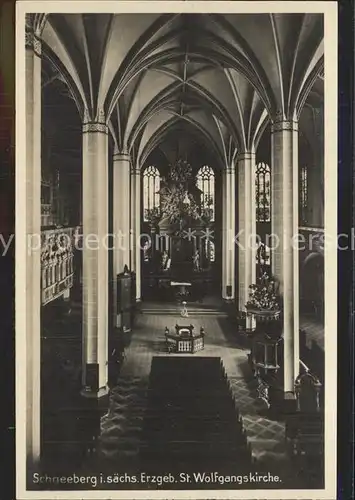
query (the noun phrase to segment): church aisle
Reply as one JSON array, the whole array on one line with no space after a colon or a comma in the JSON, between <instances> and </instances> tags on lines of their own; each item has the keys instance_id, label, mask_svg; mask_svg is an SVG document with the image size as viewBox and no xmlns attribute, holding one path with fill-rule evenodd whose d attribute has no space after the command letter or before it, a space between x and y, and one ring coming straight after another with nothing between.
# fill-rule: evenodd
<instances>
[{"instance_id":1,"label":"church aisle","mask_svg":"<svg viewBox=\"0 0 355 500\"><path fill-rule=\"evenodd\" d=\"M197 331L202 325L206 332L205 349L191 355L191 359L203 357L216 357L221 358L229 383L230 392L240 413L254 459L257 459L258 468L278 474L292 483L293 468L286 454L285 437L285 424L280 420L272 420L262 415L260 405L256 399L256 385L247 360L248 349L234 331L225 318L219 318L215 316L195 316L191 318L183 318L177 314L172 316L162 315L142 314L138 315L136 323L118 381L117 387L112 391L110 410L102 426L101 447L101 455L109 464L112 458L115 462L121 458L133 468L138 459L138 445L147 397L148 386L153 357L182 357L182 354L167 354L164 333L165 327L172 329L176 324L183 325L193 324ZM127 391L130 386L131 392Z\"/></svg>"},{"instance_id":2,"label":"church aisle","mask_svg":"<svg viewBox=\"0 0 355 500\"><path fill-rule=\"evenodd\" d=\"M141 314L137 316L136 323L130 344L126 350L126 359L121 371L122 375L140 376L146 379L149 375L153 356L167 356L164 332L167 326L171 331L177 324L183 326L192 324L198 332L202 326L205 330L205 349L192 355L193 357L202 356L206 357L217 356L221 358L228 374L235 377L243 377L241 366L247 359L247 350L239 346L236 339L232 339L235 335L225 319L206 315L183 318L179 315L177 306L177 313L169 315L159 315ZM168 356L181 356L173 353Z\"/></svg>"}]
</instances>

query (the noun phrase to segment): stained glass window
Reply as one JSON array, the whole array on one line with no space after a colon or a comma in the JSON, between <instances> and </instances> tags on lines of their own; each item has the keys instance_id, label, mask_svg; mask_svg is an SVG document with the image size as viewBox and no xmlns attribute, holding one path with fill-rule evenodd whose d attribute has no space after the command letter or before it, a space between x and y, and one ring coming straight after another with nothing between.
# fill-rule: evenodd
<instances>
[{"instance_id":1,"label":"stained glass window","mask_svg":"<svg viewBox=\"0 0 355 500\"><path fill-rule=\"evenodd\" d=\"M269 165L262 163L258 163L256 170L256 220L259 222L270 222L271 218L271 171Z\"/></svg>"},{"instance_id":2,"label":"stained glass window","mask_svg":"<svg viewBox=\"0 0 355 500\"><path fill-rule=\"evenodd\" d=\"M300 221L301 225L306 225L308 221L308 174L307 167L303 165L300 171Z\"/></svg>"},{"instance_id":3,"label":"stained glass window","mask_svg":"<svg viewBox=\"0 0 355 500\"><path fill-rule=\"evenodd\" d=\"M215 221L215 175L213 169L207 165L205 165L199 169L197 176L197 187L202 191L201 196L201 212L206 214L212 223Z\"/></svg>"},{"instance_id":4,"label":"stained glass window","mask_svg":"<svg viewBox=\"0 0 355 500\"><path fill-rule=\"evenodd\" d=\"M160 187L160 174L158 169L154 166L148 166L143 173L143 198L144 220L147 221L149 220L149 215L155 210L159 211L160 205L160 197L159 193Z\"/></svg>"}]
</instances>

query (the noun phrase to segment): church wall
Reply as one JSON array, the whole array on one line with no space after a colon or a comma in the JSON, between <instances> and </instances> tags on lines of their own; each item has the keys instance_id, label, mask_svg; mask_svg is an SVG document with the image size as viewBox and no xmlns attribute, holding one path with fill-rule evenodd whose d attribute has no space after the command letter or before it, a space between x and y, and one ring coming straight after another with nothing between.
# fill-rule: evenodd
<instances>
[{"instance_id":1,"label":"church wall","mask_svg":"<svg viewBox=\"0 0 355 500\"><path fill-rule=\"evenodd\" d=\"M221 284L222 269L222 205L222 176L220 171L216 171L215 182L215 222L214 231L215 253L215 270L216 288L218 285L221 289L222 283Z\"/></svg>"},{"instance_id":2,"label":"church wall","mask_svg":"<svg viewBox=\"0 0 355 500\"><path fill-rule=\"evenodd\" d=\"M322 321L324 312L324 262L323 245L322 241L324 234L322 230L302 228L299 231L302 238L301 242L301 247L299 253L299 268L300 290L300 311L306 313L310 313L318 319Z\"/></svg>"},{"instance_id":3,"label":"church wall","mask_svg":"<svg viewBox=\"0 0 355 500\"><path fill-rule=\"evenodd\" d=\"M81 224L81 189L82 175L81 156L73 157L63 151L53 155L53 140L56 139L46 134L46 123L44 120L42 131L41 194L41 223L42 227L47 228L53 226L57 226L69 227L76 226ZM42 119L46 120L45 115Z\"/></svg>"},{"instance_id":4,"label":"church wall","mask_svg":"<svg viewBox=\"0 0 355 500\"><path fill-rule=\"evenodd\" d=\"M323 165L319 164L317 165L311 165L308 169L308 202L307 207L308 217L307 226L315 228L324 228L324 192Z\"/></svg>"},{"instance_id":5,"label":"church wall","mask_svg":"<svg viewBox=\"0 0 355 500\"><path fill-rule=\"evenodd\" d=\"M299 173L303 167L307 167L307 221L300 221L300 225L316 228L324 228L324 117L323 108L314 106L306 105L302 111L300 118L299 145Z\"/></svg>"},{"instance_id":6,"label":"church wall","mask_svg":"<svg viewBox=\"0 0 355 500\"><path fill-rule=\"evenodd\" d=\"M322 239L324 234L324 119L322 106L318 107L306 105L302 111L300 118L299 149L299 172L303 167L307 167L307 209L305 222L300 216L300 224L299 233L303 239L299 253L300 306L301 312L310 313L319 320L323 321L324 299L324 263ZM301 182L299 188L301 194Z\"/></svg>"}]
</instances>

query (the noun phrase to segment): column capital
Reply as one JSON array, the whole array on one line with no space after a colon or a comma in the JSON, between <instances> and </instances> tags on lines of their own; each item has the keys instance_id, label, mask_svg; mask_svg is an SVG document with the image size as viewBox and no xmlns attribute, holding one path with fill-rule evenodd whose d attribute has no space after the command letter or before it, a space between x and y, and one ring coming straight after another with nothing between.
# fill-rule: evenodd
<instances>
[{"instance_id":1,"label":"column capital","mask_svg":"<svg viewBox=\"0 0 355 500\"><path fill-rule=\"evenodd\" d=\"M124 161L131 162L131 157L129 153L124 151L119 151L115 149L114 153L113 154L113 161Z\"/></svg>"},{"instance_id":2,"label":"column capital","mask_svg":"<svg viewBox=\"0 0 355 500\"><path fill-rule=\"evenodd\" d=\"M224 175L231 175L235 173L236 172L236 168L234 164L232 165L230 165L226 166L223 172L226 174Z\"/></svg>"},{"instance_id":3,"label":"column capital","mask_svg":"<svg viewBox=\"0 0 355 500\"><path fill-rule=\"evenodd\" d=\"M103 133L108 135L108 127L105 120L104 110L98 110L95 119L92 119L88 110L87 107L84 111L83 124L83 133Z\"/></svg>"},{"instance_id":4,"label":"column capital","mask_svg":"<svg viewBox=\"0 0 355 500\"><path fill-rule=\"evenodd\" d=\"M141 172L140 168L137 166L133 166L132 164L130 172L132 174L130 175L135 175L140 176Z\"/></svg>"},{"instance_id":5,"label":"column capital","mask_svg":"<svg viewBox=\"0 0 355 500\"><path fill-rule=\"evenodd\" d=\"M248 160L252 161L255 160L256 156L255 152L241 152L237 154L237 162L244 161L244 160Z\"/></svg>"},{"instance_id":6,"label":"column capital","mask_svg":"<svg viewBox=\"0 0 355 500\"><path fill-rule=\"evenodd\" d=\"M272 122L271 127L271 133L273 133L281 131L298 131L298 121L294 120L279 119Z\"/></svg>"},{"instance_id":7,"label":"column capital","mask_svg":"<svg viewBox=\"0 0 355 500\"><path fill-rule=\"evenodd\" d=\"M27 13L25 17L25 47L30 50L33 50L36 55L41 56L42 48L41 37L46 21L48 14L33 14Z\"/></svg>"},{"instance_id":8,"label":"column capital","mask_svg":"<svg viewBox=\"0 0 355 500\"><path fill-rule=\"evenodd\" d=\"M102 133L108 135L108 127L106 123L94 122L88 122L83 124L83 134L88 133Z\"/></svg>"},{"instance_id":9,"label":"column capital","mask_svg":"<svg viewBox=\"0 0 355 500\"><path fill-rule=\"evenodd\" d=\"M26 27L25 38L25 45L26 49L31 50L38 56L41 57L42 51L42 47L41 40L36 36L34 32Z\"/></svg>"},{"instance_id":10,"label":"column capital","mask_svg":"<svg viewBox=\"0 0 355 500\"><path fill-rule=\"evenodd\" d=\"M102 133L108 135L108 127L106 123L99 122L95 121L91 121L89 122L83 123L83 128L82 130L83 134L90 133Z\"/></svg>"}]
</instances>

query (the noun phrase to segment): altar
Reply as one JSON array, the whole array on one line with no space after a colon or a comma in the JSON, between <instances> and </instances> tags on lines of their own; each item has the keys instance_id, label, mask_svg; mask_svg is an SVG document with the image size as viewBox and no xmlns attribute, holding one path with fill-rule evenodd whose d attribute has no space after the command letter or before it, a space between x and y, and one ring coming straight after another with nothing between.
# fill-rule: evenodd
<instances>
[{"instance_id":1,"label":"altar","mask_svg":"<svg viewBox=\"0 0 355 500\"><path fill-rule=\"evenodd\" d=\"M165 331L165 335L167 350L170 354L171 352L180 353L194 353L204 349L204 341L205 333L203 328L201 326L200 333L194 332L194 325L184 326L175 325L175 332L170 332L166 326Z\"/></svg>"},{"instance_id":2,"label":"altar","mask_svg":"<svg viewBox=\"0 0 355 500\"><path fill-rule=\"evenodd\" d=\"M175 294L176 298L181 299L186 298L189 294L188 288L192 286L192 282L182 282L172 281L171 280L170 285L175 291L176 289Z\"/></svg>"},{"instance_id":3,"label":"altar","mask_svg":"<svg viewBox=\"0 0 355 500\"><path fill-rule=\"evenodd\" d=\"M152 298L161 296L161 300L191 299L203 296L203 292L208 289L207 284L213 281L215 269L214 262L213 221L213 202L203 198L203 193L197 186L196 176L191 166L187 162L180 160L170 170L168 176L161 179L158 194L160 198L160 205L159 209L148 211L146 216L149 226L142 232L151 232L151 247L144 253L143 274L143 293Z\"/></svg>"}]
</instances>

